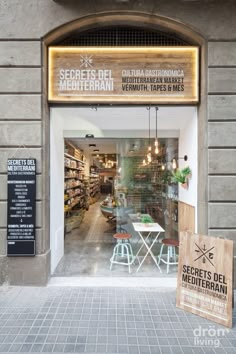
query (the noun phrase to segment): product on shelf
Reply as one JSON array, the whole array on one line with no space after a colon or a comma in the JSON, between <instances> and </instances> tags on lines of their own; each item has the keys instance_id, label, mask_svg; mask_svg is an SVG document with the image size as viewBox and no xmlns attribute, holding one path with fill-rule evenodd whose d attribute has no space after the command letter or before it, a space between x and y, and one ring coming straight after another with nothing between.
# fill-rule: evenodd
<instances>
[{"instance_id":1,"label":"product on shelf","mask_svg":"<svg viewBox=\"0 0 236 354\"><path fill-rule=\"evenodd\" d=\"M83 182L84 180L84 158L81 152L77 149L69 145L69 148L67 147L64 157L65 176L64 185L64 206L65 216L69 218L73 210L74 213L78 208L83 208L85 203L84 201L86 196L85 191L85 186Z\"/></svg>"}]
</instances>

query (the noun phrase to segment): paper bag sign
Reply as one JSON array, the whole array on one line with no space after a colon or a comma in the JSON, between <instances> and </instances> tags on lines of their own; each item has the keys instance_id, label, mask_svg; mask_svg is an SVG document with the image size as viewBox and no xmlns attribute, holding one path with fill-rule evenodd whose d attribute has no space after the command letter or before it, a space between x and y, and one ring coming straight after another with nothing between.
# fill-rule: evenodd
<instances>
[{"instance_id":1,"label":"paper bag sign","mask_svg":"<svg viewBox=\"0 0 236 354\"><path fill-rule=\"evenodd\" d=\"M180 236L179 259L178 270L177 289L176 306L182 309L198 315L218 323L227 327L232 327L232 289L233 267L233 241L220 238L182 232Z\"/></svg>"}]
</instances>

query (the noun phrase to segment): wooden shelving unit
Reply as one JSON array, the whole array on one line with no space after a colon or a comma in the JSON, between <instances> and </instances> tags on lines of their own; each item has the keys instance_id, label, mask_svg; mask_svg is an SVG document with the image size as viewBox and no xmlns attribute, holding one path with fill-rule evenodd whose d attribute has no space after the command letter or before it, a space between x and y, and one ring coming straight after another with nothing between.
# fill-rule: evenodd
<instances>
[{"instance_id":1,"label":"wooden shelving unit","mask_svg":"<svg viewBox=\"0 0 236 354\"><path fill-rule=\"evenodd\" d=\"M100 182L99 175L95 173L91 173L89 177L89 190L90 200L90 204L93 204L97 199L100 194Z\"/></svg>"},{"instance_id":2,"label":"wooden shelving unit","mask_svg":"<svg viewBox=\"0 0 236 354\"><path fill-rule=\"evenodd\" d=\"M64 207L65 217L71 216L71 211L75 208L83 208L86 196L84 191L85 187L83 181L84 183L84 172L85 162L68 153L64 153L64 170L65 168L64 177Z\"/></svg>"}]
</instances>

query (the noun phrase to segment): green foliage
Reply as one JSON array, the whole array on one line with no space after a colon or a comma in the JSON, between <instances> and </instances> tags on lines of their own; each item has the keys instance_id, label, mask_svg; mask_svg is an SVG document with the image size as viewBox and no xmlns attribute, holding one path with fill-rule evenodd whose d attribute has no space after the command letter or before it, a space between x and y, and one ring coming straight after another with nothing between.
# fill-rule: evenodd
<instances>
[{"instance_id":1,"label":"green foliage","mask_svg":"<svg viewBox=\"0 0 236 354\"><path fill-rule=\"evenodd\" d=\"M187 178L186 177L191 174L191 170L188 166L183 169L182 170L178 169L174 172L172 172L172 181L175 183L180 183L182 184L187 182Z\"/></svg>"},{"instance_id":2,"label":"green foliage","mask_svg":"<svg viewBox=\"0 0 236 354\"><path fill-rule=\"evenodd\" d=\"M170 170L165 170L162 174L161 181L165 184L170 184L172 181L172 174Z\"/></svg>"},{"instance_id":3,"label":"green foliage","mask_svg":"<svg viewBox=\"0 0 236 354\"><path fill-rule=\"evenodd\" d=\"M182 174L186 176L190 175L191 174L191 170L189 166L186 167L182 169Z\"/></svg>"},{"instance_id":4,"label":"green foliage","mask_svg":"<svg viewBox=\"0 0 236 354\"><path fill-rule=\"evenodd\" d=\"M144 223L153 223L153 220L151 216L147 215L143 215L141 218L141 222Z\"/></svg>"}]
</instances>

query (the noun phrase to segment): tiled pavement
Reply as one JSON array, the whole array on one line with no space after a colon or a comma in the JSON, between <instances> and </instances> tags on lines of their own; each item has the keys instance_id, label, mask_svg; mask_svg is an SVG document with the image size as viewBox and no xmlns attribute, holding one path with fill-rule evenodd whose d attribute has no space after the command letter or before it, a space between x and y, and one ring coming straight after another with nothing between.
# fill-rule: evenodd
<instances>
[{"instance_id":1,"label":"tiled pavement","mask_svg":"<svg viewBox=\"0 0 236 354\"><path fill-rule=\"evenodd\" d=\"M236 310L234 314L234 329L227 331L214 323L175 308L175 291L169 290L126 288L85 288L47 287L43 288L19 287L0 287L0 353L10 352L33 353L110 353L132 354L185 353L236 353ZM200 336L205 329L205 336Z\"/></svg>"}]
</instances>

